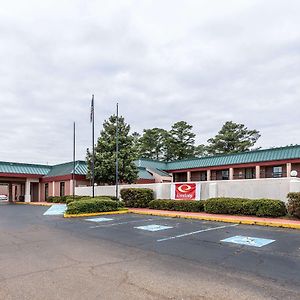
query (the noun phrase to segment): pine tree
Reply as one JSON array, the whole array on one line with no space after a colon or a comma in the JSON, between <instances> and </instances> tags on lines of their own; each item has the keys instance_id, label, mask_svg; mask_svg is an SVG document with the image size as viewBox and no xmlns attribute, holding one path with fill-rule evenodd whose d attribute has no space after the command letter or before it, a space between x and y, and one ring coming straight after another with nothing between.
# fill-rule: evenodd
<instances>
[{"instance_id":1,"label":"pine tree","mask_svg":"<svg viewBox=\"0 0 300 300\"><path fill-rule=\"evenodd\" d=\"M163 129L159 128L153 128L151 129L144 129L143 134L139 141L140 143L140 153L141 157L145 158L154 159L156 160L163 159L165 155L164 151L165 151L165 142L167 134L167 131Z\"/></svg>"},{"instance_id":2,"label":"pine tree","mask_svg":"<svg viewBox=\"0 0 300 300\"><path fill-rule=\"evenodd\" d=\"M169 138L168 136L166 148L168 149L166 157L167 160L174 160L183 159L187 158L194 157L195 153L195 135L192 131L193 126L184 121L181 121L174 123L169 133Z\"/></svg>"},{"instance_id":3,"label":"pine tree","mask_svg":"<svg viewBox=\"0 0 300 300\"><path fill-rule=\"evenodd\" d=\"M100 133L95 149L95 182L98 184L115 184L116 153L116 123L117 119L116 115L111 115L109 119L104 121L103 125L103 129ZM138 177L138 170L134 163L137 158L137 152L134 143L134 137L128 133L130 133L130 125L126 124L122 116L118 118L119 146L118 160L119 162L119 179L120 183L134 183ZM89 167L91 163L91 154L88 149L86 158Z\"/></svg>"},{"instance_id":4,"label":"pine tree","mask_svg":"<svg viewBox=\"0 0 300 300\"><path fill-rule=\"evenodd\" d=\"M206 148L209 154L223 154L236 153L240 152L249 151L252 146L256 143L260 136L259 131L255 130L250 130L243 124L238 124L231 121L227 121L222 127L221 129L215 137L208 140L209 145Z\"/></svg>"}]
</instances>

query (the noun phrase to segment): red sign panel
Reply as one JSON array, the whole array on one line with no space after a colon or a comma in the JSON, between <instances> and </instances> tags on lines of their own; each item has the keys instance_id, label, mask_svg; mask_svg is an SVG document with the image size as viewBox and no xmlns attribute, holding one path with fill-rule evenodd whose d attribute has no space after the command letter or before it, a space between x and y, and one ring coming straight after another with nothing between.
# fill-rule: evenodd
<instances>
[{"instance_id":1,"label":"red sign panel","mask_svg":"<svg viewBox=\"0 0 300 300\"><path fill-rule=\"evenodd\" d=\"M189 184L175 184L175 199L180 200L195 200L196 196L196 183L191 183Z\"/></svg>"}]
</instances>

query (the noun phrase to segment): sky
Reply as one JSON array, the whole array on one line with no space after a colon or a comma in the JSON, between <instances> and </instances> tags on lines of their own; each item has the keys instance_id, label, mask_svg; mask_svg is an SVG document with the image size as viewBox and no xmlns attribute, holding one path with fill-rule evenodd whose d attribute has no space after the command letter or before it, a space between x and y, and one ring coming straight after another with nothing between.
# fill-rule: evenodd
<instances>
[{"instance_id":1,"label":"sky","mask_svg":"<svg viewBox=\"0 0 300 300\"><path fill-rule=\"evenodd\" d=\"M85 159L86 148L91 147L90 105L91 95L95 93L95 133L99 135L103 121L115 112L116 103L119 102L120 112L133 130L141 133L144 128L159 127L169 129L173 123L183 120L191 124L197 136L197 143L204 143L219 131L223 123L229 120L244 124L250 129L258 129L262 135L256 145L265 148L300 143L299 117L300 109L300 1L296 0L226 0L156 0L90 1L72 0L47 0L7 1L1 0L0 12L0 161L9 161L52 164L72 161L72 133L74 120L77 128L76 159Z\"/></svg>"}]
</instances>

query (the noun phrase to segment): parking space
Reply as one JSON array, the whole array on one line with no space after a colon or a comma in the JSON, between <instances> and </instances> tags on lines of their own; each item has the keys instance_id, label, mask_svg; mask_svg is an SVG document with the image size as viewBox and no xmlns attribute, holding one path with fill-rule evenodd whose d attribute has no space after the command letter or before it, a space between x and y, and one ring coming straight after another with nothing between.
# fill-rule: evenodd
<instances>
[{"instance_id":1,"label":"parking space","mask_svg":"<svg viewBox=\"0 0 300 300\"><path fill-rule=\"evenodd\" d=\"M113 240L121 235L121 239L124 243L128 239L144 239L145 243L152 242L153 244L174 243L182 241L185 243L205 242L218 244L224 247L238 247L251 250L253 248L276 249L285 252L289 248L289 253L298 252L300 245L300 234L298 230L293 230L256 226L251 226L228 223L194 220L153 216L130 214L113 215L97 217L74 219L68 221L76 227L84 227L86 231L93 235L100 236L108 236Z\"/></svg>"},{"instance_id":2,"label":"parking space","mask_svg":"<svg viewBox=\"0 0 300 300\"><path fill-rule=\"evenodd\" d=\"M284 278L293 282L300 282L300 232L296 230L255 226L251 226L227 223L163 217L129 214L123 215L111 215L99 218L85 218L68 220L67 224L72 225L73 230L79 230L86 235L94 238L107 240L124 245L157 252L161 254L170 255L187 259L206 265L215 264L220 267L252 273L274 279Z\"/></svg>"},{"instance_id":3,"label":"parking space","mask_svg":"<svg viewBox=\"0 0 300 300\"><path fill-rule=\"evenodd\" d=\"M125 273L132 266L131 262L135 261L137 253L142 259L135 265L148 264L151 274L159 275L149 262L149 257L155 258L156 266L160 266L162 258L166 258L169 263L165 267L164 274L176 274L174 278L180 278L181 274L190 274L192 265L194 270L202 274L200 270L214 270L223 278L229 274L235 274L236 278L252 277L255 283L265 279L269 282L276 282L275 290L278 284L298 290L300 279L300 230L295 230L207 221L134 214L103 215L99 216L66 219L56 211L45 215L49 207L35 207L27 205L6 205L0 208L0 226L2 230L2 244L6 246L11 236L11 247L5 252L13 263L19 254L19 247L15 248L15 236L20 236L18 242L23 243L28 251L26 255L33 261L45 255L44 265L51 265L53 255L57 257L70 257L70 264L78 261L81 265L91 260L93 266L102 266L110 253L110 248L118 253L112 262L118 264L120 257L127 262L123 267ZM97 259L99 247L103 250ZM9 236L5 233L11 231L13 235ZM94 260L90 256L90 252L94 253ZM16 262L16 274L19 266ZM75 250L77 254L70 254ZM109 270L110 263L105 271ZM37 252L37 247L42 250ZM22 252L22 262L24 249Z\"/></svg>"}]
</instances>

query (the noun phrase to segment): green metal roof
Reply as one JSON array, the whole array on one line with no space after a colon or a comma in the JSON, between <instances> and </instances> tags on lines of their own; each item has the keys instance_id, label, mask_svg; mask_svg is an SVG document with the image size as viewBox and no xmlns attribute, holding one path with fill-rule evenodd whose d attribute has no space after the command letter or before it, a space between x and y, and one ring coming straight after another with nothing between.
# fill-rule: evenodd
<instances>
[{"instance_id":1,"label":"green metal roof","mask_svg":"<svg viewBox=\"0 0 300 300\"><path fill-rule=\"evenodd\" d=\"M47 165L30 164L22 163L6 162L0 161L0 173L5 173L22 174L41 175L45 175L50 171L52 167Z\"/></svg>"},{"instance_id":2,"label":"green metal roof","mask_svg":"<svg viewBox=\"0 0 300 300\"><path fill-rule=\"evenodd\" d=\"M46 176L46 177L50 177L66 175L73 174L73 162L67 162L69 163L65 163L52 166L51 170L50 171ZM86 175L87 173L87 165L85 161L76 161L75 164L75 174L78 175Z\"/></svg>"},{"instance_id":3,"label":"green metal roof","mask_svg":"<svg viewBox=\"0 0 300 300\"><path fill-rule=\"evenodd\" d=\"M154 177L145 169L147 168L138 167L138 178L141 179L154 179Z\"/></svg>"},{"instance_id":4,"label":"green metal roof","mask_svg":"<svg viewBox=\"0 0 300 300\"><path fill-rule=\"evenodd\" d=\"M261 162L285 160L290 159L300 159L300 145L291 146L244 152L235 154L211 156L191 159L181 160L170 162L157 161L146 159L142 159L135 161L135 163L139 170L139 178L144 179L154 179L152 175L145 169L148 168L163 176L167 175L164 171L198 168L217 166L241 164ZM22 163L6 162L0 162L0 173L27 174L39 175L48 177L66 175L73 173L73 162L55 165L54 166ZM87 175L87 165L85 161L76 161L75 174L78 175Z\"/></svg>"},{"instance_id":5,"label":"green metal roof","mask_svg":"<svg viewBox=\"0 0 300 300\"><path fill-rule=\"evenodd\" d=\"M30 164L24 163L4 162L0 161L0 173L22 174L39 175L48 177L53 176L58 176L72 174L73 172L73 162L70 162L62 164L52 166L46 165ZM86 175L87 171L87 166L85 161L76 161L75 174L78 175Z\"/></svg>"},{"instance_id":6,"label":"green metal roof","mask_svg":"<svg viewBox=\"0 0 300 300\"><path fill-rule=\"evenodd\" d=\"M154 168L147 168L149 171L157 174L161 176L170 177L172 176L168 173L164 171Z\"/></svg>"},{"instance_id":7,"label":"green metal roof","mask_svg":"<svg viewBox=\"0 0 300 300\"><path fill-rule=\"evenodd\" d=\"M274 161L292 159L300 159L300 144L295 146L291 146L259 150L251 151L240 153L223 155L211 156L182 160L175 161L166 163L164 162L154 161L142 159L139 160L139 164L144 167L153 168L153 166L157 166L158 169L168 171L176 170L197 168L218 166L227 165L242 164L260 162Z\"/></svg>"},{"instance_id":8,"label":"green metal roof","mask_svg":"<svg viewBox=\"0 0 300 300\"><path fill-rule=\"evenodd\" d=\"M137 167L148 168L164 170L168 169L167 168L167 163L162 161L155 161L155 160L140 158L142 159L138 159L140 160L135 161L135 163Z\"/></svg>"}]
</instances>

